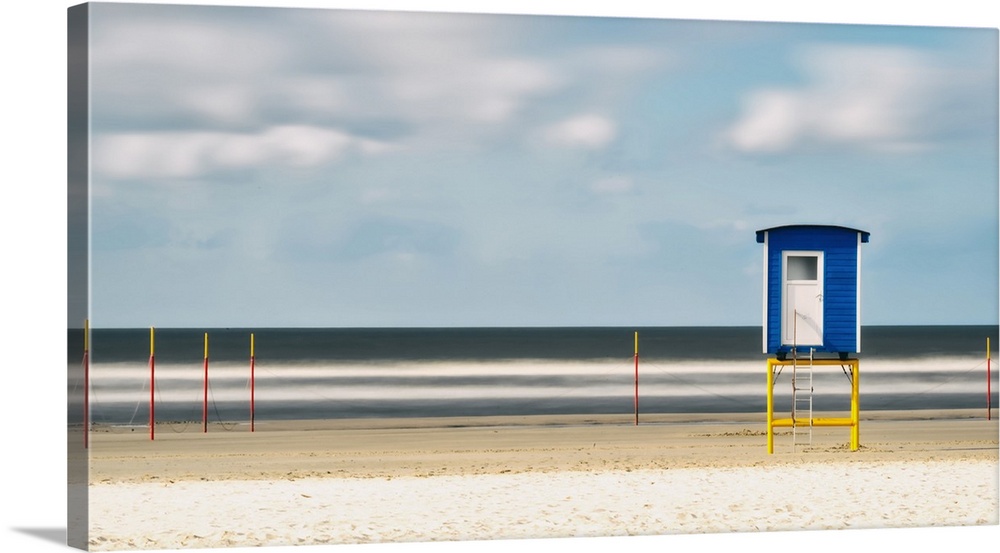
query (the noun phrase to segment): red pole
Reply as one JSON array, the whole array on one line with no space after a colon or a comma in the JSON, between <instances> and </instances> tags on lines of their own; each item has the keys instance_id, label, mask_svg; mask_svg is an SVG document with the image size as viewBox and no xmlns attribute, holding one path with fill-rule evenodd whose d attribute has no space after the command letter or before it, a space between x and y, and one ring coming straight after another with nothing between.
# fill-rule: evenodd
<instances>
[{"instance_id":1,"label":"red pole","mask_svg":"<svg viewBox=\"0 0 1000 553\"><path fill-rule=\"evenodd\" d=\"M209 366L208 343L208 333L205 333L204 338L204 373L203 396L203 433L207 433L208 405L208 372Z\"/></svg>"},{"instance_id":2,"label":"red pole","mask_svg":"<svg viewBox=\"0 0 1000 553\"><path fill-rule=\"evenodd\" d=\"M255 424L255 367L254 344L254 335L251 333L250 342L251 345L250 350L251 387L250 410L250 414L251 432L254 432Z\"/></svg>"},{"instance_id":3,"label":"red pole","mask_svg":"<svg viewBox=\"0 0 1000 553\"><path fill-rule=\"evenodd\" d=\"M154 338L154 328L150 326L150 356L149 360L150 372L150 393L149 414L150 437L151 441L155 439L155 371Z\"/></svg>"},{"instance_id":4,"label":"red pole","mask_svg":"<svg viewBox=\"0 0 1000 553\"><path fill-rule=\"evenodd\" d=\"M634 400L635 412L635 426L639 424L639 394L638 390L639 380L639 363L638 340L638 332L635 332L635 352L634 356L635 368L635 396Z\"/></svg>"},{"instance_id":5,"label":"red pole","mask_svg":"<svg viewBox=\"0 0 1000 553\"><path fill-rule=\"evenodd\" d=\"M84 374L84 411L83 416L84 438L84 449L88 448L89 438L89 320L86 320L84 331L84 351L83 356Z\"/></svg>"}]
</instances>

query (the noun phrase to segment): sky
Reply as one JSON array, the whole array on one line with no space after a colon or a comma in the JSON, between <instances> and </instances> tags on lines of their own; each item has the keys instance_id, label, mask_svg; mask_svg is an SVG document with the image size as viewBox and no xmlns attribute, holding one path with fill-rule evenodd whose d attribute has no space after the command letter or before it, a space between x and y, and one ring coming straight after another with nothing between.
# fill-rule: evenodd
<instances>
[{"instance_id":1,"label":"sky","mask_svg":"<svg viewBox=\"0 0 1000 553\"><path fill-rule=\"evenodd\" d=\"M555 15L225 6L93 4L90 31L90 324L100 327L204 327L701 326L761 324L763 247L755 241L755 230L797 223L839 224L872 233L862 252L862 324L996 324L998 320L998 53L996 28L678 19L605 15Z\"/></svg>"}]
</instances>

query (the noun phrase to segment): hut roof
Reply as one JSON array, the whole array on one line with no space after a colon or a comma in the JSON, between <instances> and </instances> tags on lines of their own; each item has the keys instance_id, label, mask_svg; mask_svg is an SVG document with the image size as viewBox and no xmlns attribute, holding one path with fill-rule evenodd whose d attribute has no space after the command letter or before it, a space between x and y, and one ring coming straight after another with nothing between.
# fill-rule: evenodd
<instances>
[{"instance_id":1,"label":"hut roof","mask_svg":"<svg viewBox=\"0 0 1000 553\"><path fill-rule=\"evenodd\" d=\"M870 233L862 230L844 226L812 224L794 224L792 225L785 225L772 227L756 231L756 240L759 244L764 242L764 233L780 229L801 228L816 228L841 229L857 233L861 233L861 240L864 244L869 242Z\"/></svg>"}]
</instances>

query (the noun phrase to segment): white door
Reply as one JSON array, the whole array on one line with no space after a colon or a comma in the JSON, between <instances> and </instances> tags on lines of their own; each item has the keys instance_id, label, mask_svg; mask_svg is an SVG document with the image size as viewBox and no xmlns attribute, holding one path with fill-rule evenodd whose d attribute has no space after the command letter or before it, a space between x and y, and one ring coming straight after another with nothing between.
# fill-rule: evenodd
<instances>
[{"instance_id":1,"label":"white door","mask_svg":"<svg viewBox=\"0 0 1000 553\"><path fill-rule=\"evenodd\" d=\"M811 251L788 251L783 254L783 288L782 345L809 346L821 346L823 342L823 253Z\"/></svg>"}]
</instances>

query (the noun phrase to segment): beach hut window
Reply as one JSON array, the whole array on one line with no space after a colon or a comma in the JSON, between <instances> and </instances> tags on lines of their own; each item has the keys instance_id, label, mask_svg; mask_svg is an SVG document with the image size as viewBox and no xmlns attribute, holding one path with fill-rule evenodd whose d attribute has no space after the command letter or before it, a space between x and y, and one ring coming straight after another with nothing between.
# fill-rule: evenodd
<instances>
[{"instance_id":1,"label":"beach hut window","mask_svg":"<svg viewBox=\"0 0 1000 553\"><path fill-rule=\"evenodd\" d=\"M787 257L787 280L798 281L814 281L818 280L818 257L813 255L809 256L802 256L796 255Z\"/></svg>"}]
</instances>

